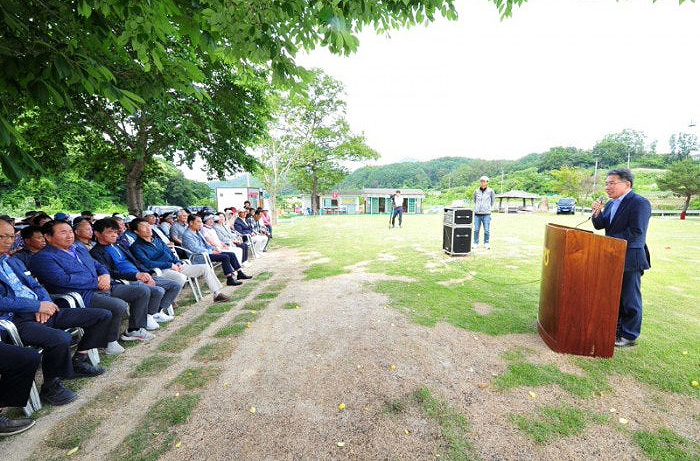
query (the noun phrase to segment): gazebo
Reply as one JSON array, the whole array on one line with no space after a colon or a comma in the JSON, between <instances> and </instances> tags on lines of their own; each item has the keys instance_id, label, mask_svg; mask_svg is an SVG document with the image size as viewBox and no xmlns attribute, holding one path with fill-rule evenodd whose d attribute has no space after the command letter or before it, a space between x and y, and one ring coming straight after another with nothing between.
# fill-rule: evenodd
<instances>
[{"instance_id":1,"label":"gazebo","mask_svg":"<svg viewBox=\"0 0 700 461\"><path fill-rule=\"evenodd\" d=\"M519 190L512 190L504 193L497 194L496 197L499 201L499 212L507 213L511 211L515 212L520 211L530 211L534 210L534 200L540 198L539 195ZM518 204L518 200L522 200L522 206L516 205L511 208L509 203L512 198ZM530 205L529 207L525 201L530 200ZM505 208L503 205L503 199L506 200Z\"/></svg>"}]
</instances>

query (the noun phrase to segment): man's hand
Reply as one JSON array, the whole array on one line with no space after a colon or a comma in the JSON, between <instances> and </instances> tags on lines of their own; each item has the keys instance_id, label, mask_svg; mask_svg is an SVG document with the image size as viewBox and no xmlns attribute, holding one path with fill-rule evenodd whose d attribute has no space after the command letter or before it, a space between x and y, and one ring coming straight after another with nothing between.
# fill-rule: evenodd
<instances>
[{"instance_id":1,"label":"man's hand","mask_svg":"<svg viewBox=\"0 0 700 461\"><path fill-rule=\"evenodd\" d=\"M136 279L149 285L155 285L155 281L154 280L150 274L146 272L138 272L136 275Z\"/></svg>"},{"instance_id":2,"label":"man's hand","mask_svg":"<svg viewBox=\"0 0 700 461\"><path fill-rule=\"evenodd\" d=\"M59 310L58 306L54 303L51 301L41 301L40 304L39 310L37 313L45 314L49 317Z\"/></svg>"},{"instance_id":3,"label":"man's hand","mask_svg":"<svg viewBox=\"0 0 700 461\"><path fill-rule=\"evenodd\" d=\"M603 203L602 200L597 199L599 200L595 200L592 204L591 207L593 211L593 216L596 217L599 215L603 207Z\"/></svg>"},{"instance_id":4,"label":"man's hand","mask_svg":"<svg viewBox=\"0 0 700 461\"><path fill-rule=\"evenodd\" d=\"M220 254L221 252L220 250L214 249L212 250L212 254Z\"/></svg>"},{"instance_id":5,"label":"man's hand","mask_svg":"<svg viewBox=\"0 0 700 461\"><path fill-rule=\"evenodd\" d=\"M182 271L182 268L180 264L174 263L171 268L175 271L180 272Z\"/></svg>"},{"instance_id":6,"label":"man's hand","mask_svg":"<svg viewBox=\"0 0 700 461\"><path fill-rule=\"evenodd\" d=\"M111 286L111 278L109 274L103 274L98 276L98 290L103 291L105 291L110 290Z\"/></svg>"},{"instance_id":7,"label":"man's hand","mask_svg":"<svg viewBox=\"0 0 700 461\"><path fill-rule=\"evenodd\" d=\"M35 314L35 318L37 322L42 323L46 323L50 317L50 315L40 312L36 312Z\"/></svg>"}]
</instances>

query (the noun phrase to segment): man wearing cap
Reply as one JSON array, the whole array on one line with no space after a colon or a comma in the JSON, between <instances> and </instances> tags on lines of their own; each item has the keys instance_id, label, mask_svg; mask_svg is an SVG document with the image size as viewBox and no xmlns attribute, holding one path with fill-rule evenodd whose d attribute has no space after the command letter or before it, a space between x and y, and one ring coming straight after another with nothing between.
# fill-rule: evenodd
<instances>
[{"instance_id":1,"label":"man wearing cap","mask_svg":"<svg viewBox=\"0 0 700 461\"><path fill-rule=\"evenodd\" d=\"M484 232L484 247L490 250L489 236L490 238L490 232L491 210L495 202L495 193L493 189L488 186L489 177L483 175L480 179L480 187L475 190L473 195L474 203L474 248L478 248L479 244L479 234L481 225L483 224Z\"/></svg>"}]
</instances>

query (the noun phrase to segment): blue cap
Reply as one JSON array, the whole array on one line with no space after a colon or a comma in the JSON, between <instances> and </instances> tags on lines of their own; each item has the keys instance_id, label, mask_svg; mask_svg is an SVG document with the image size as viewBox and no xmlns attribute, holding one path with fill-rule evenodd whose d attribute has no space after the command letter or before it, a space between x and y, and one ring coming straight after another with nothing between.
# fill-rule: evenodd
<instances>
[{"instance_id":1,"label":"blue cap","mask_svg":"<svg viewBox=\"0 0 700 461\"><path fill-rule=\"evenodd\" d=\"M59 212L54 215L54 219L57 220L68 220L70 219L70 215L64 212Z\"/></svg>"}]
</instances>

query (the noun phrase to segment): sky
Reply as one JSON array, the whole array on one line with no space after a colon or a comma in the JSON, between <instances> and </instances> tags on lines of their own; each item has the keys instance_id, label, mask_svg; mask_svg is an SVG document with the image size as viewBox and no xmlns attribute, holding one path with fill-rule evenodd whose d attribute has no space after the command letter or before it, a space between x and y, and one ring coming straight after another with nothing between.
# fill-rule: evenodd
<instances>
[{"instance_id":1,"label":"sky","mask_svg":"<svg viewBox=\"0 0 700 461\"><path fill-rule=\"evenodd\" d=\"M426 160L447 155L489 159L514 159L558 145L590 148L607 134L629 128L646 132L649 142L658 140L658 151L667 152L669 135L683 131L700 135L700 127L688 127L691 121L700 122L700 3L669 0L531 0L513 11L513 17L501 20L495 6L487 0L457 0L458 21L439 19L431 24L391 32L390 37L378 35L369 29L360 34L360 49L352 56L335 56L322 49L298 57L298 63L307 67L319 67L345 85L348 120L354 132L365 134L368 144L380 153L382 159L368 164L385 164L407 159ZM203 179L197 172L185 172L188 177Z\"/></svg>"}]
</instances>

